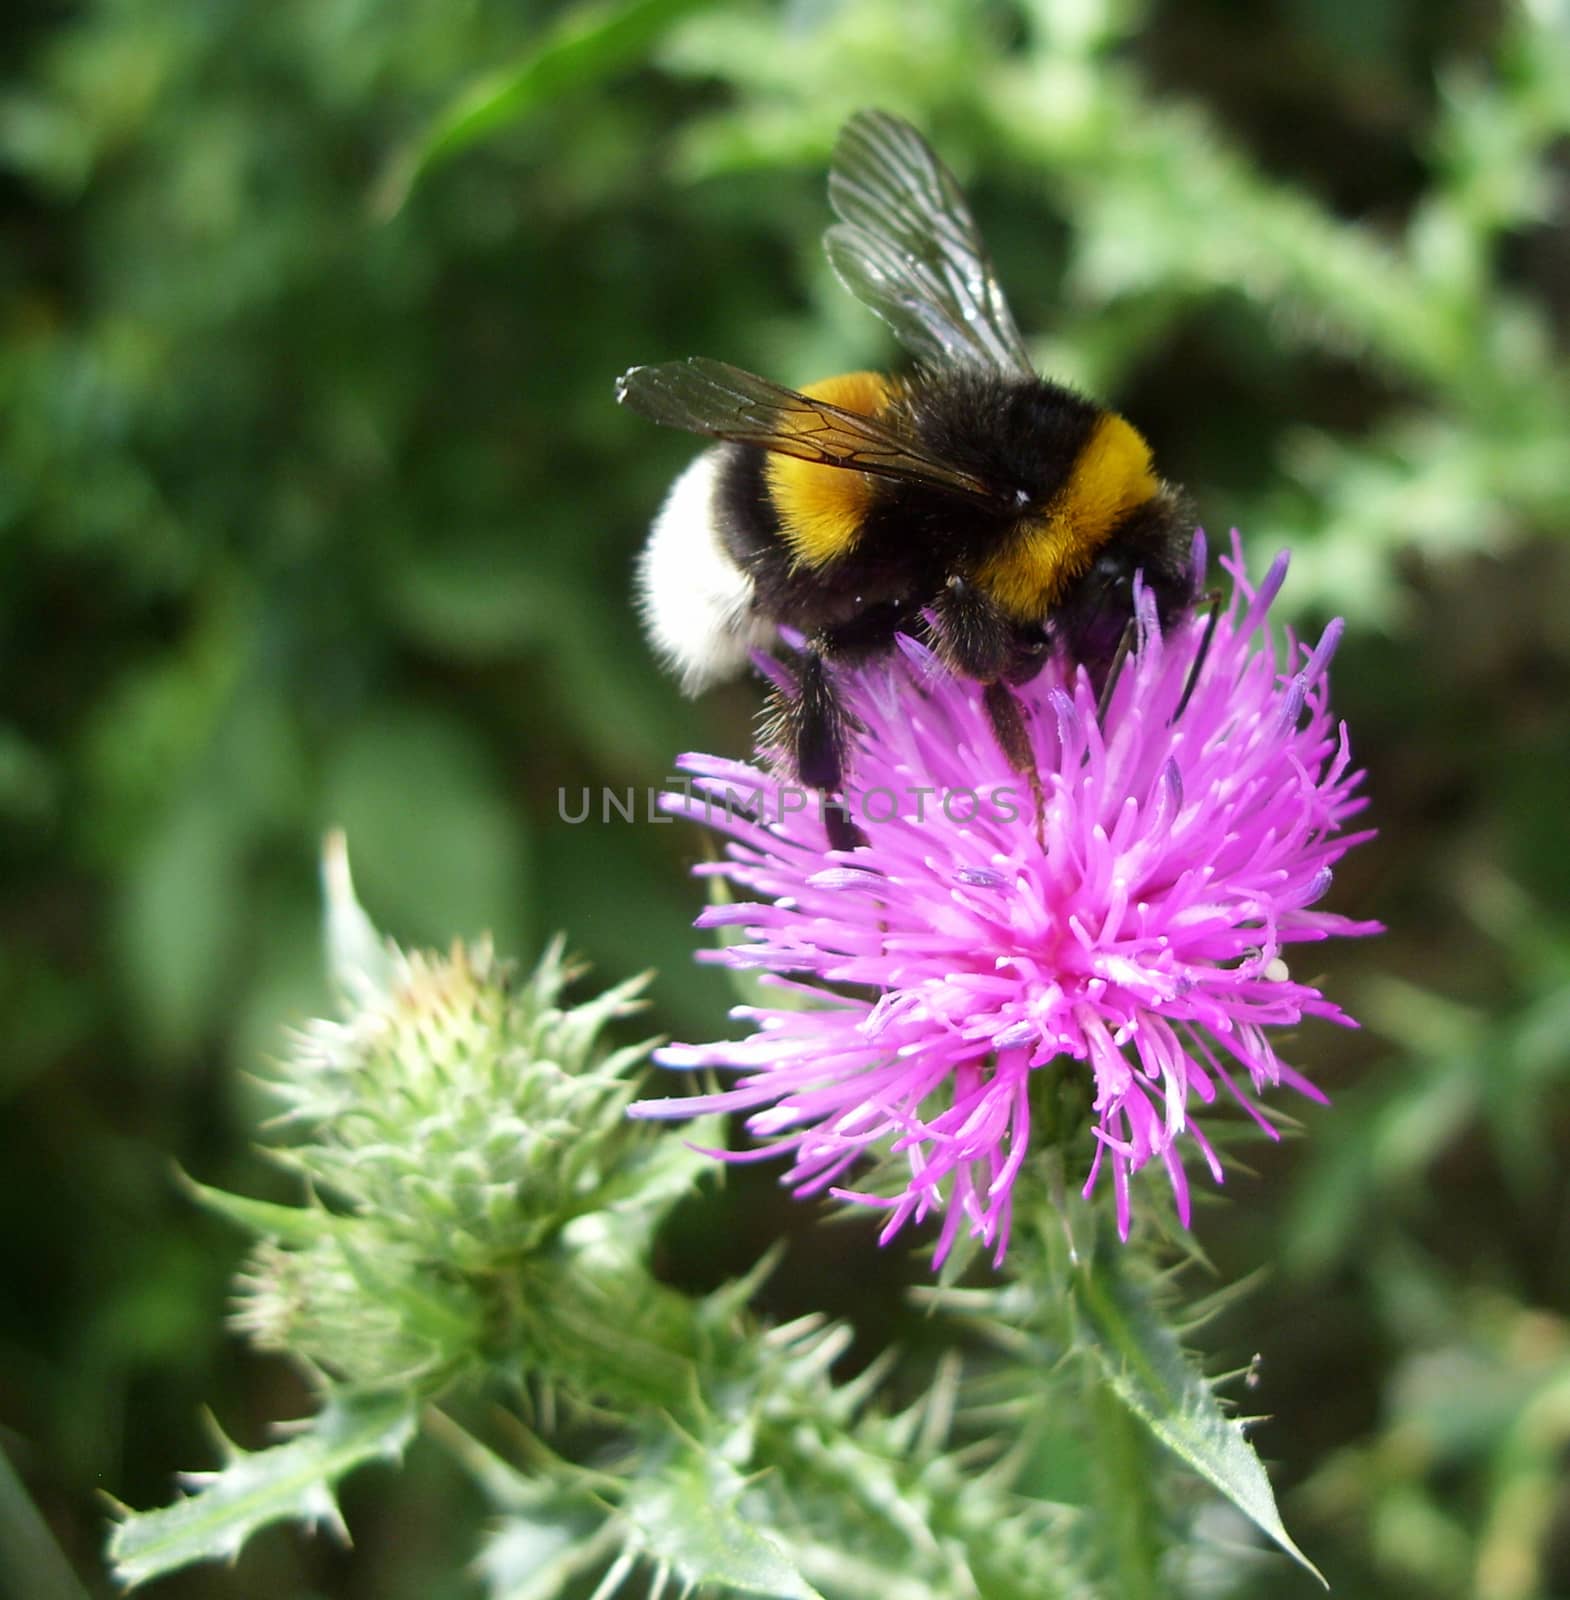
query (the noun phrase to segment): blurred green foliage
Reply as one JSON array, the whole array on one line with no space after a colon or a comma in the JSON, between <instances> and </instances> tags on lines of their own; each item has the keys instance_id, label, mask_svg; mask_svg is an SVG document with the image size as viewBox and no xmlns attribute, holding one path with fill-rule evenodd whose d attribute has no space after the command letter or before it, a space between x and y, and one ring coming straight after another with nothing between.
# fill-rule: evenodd
<instances>
[{"instance_id":1,"label":"blurred green foliage","mask_svg":"<svg viewBox=\"0 0 1570 1600\"><path fill-rule=\"evenodd\" d=\"M215 1398L230 1430L290 1410L287 1375L240 1358L218 1331L237 1243L180 1198L169 1156L207 1180L266 1193L244 1150L259 1104L244 1075L321 996L314 858L327 825L348 827L366 904L408 944L489 929L522 956L561 926L609 982L655 963L660 1022L691 1037L722 1028L723 982L689 963L693 839L677 828L561 821L557 789L657 786L679 748L744 749L754 697L745 685L688 706L649 664L628 601L630 557L688 443L616 412L609 385L629 363L706 352L793 382L891 358L882 330L835 285L819 250L826 152L846 111L871 102L913 117L963 176L1041 364L1130 412L1214 523L1296 551L1286 600L1349 616L1336 693L1371 775L1380 840L1342 873L1336 905L1392 925L1380 948L1336 954L1329 988L1373 1028L1349 1041L1306 1032L1296 1054L1338 1102L1197 1222L1225 1280L1270 1260L1276 1274L1209 1331L1220 1362L1264 1352L1256 1404L1289 1524L1339 1593L1523 1600L1570 1593L1563 1395L1570 1367L1570 1086L1570 553L1569 13L1563 0L1436 8L1419 0L1188 0L859 0L575 10L483 0L281 0L269 6L189 0L25 0L8 10L0 124L0 845L5 871L0 1072L0 1442L86 1584L100 1590L101 1483L141 1505L166 1500L172 1467L200 1458L198 1397ZM454 1525L476 1512L454 1475L417 1455L391 1496L347 1495L357 1553L262 1539L241 1573L170 1581L167 1594L463 1595ZM772 1290L784 1311L823 1307L920 1348L895 1294L920 1268L783 1207L764 1171L672 1237L673 1274L740 1271L781 1227L797 1241ZM1235 1569L1211 1593L1308 1594L1283 1568ZM0 1514L0 1589L11 1550L23 1524Z\"/></svg>"}]
</instances>

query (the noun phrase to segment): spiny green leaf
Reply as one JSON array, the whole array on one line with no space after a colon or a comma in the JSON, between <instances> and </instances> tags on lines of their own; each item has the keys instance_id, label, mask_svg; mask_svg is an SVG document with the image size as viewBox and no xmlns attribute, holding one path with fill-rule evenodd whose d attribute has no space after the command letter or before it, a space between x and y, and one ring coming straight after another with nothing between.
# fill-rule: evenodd
<instances>
[{"instance_id":1,"label":"spiny green leaf","mask_svg":"<svg viewBox=\"0 0 1570 1600\"><path fill-rule=\"evenodd\" d=\"M618 1530L587 1481L576 1481L572 1468L553 1469L542 1459L540 1475L526 1477L441 1415L432 1430L456 1451L494 1506L504 1511L504 1520L491 1532L475 1563L493 1600L558 1600L581 1575L610 1561L617 1552Z\"/></svg>"},{"instance_id":2,"label":"spiny green leaf","mask_svg":"<svg viewBox=\"0 0 1570 1600\"><path fill-rule=\"evenodd\" d=\"M407 1390L347 1391L330 1392L324 1407L299 1435L282 1444L255 1452L247 1452L219 1436L226 1462L221 1471L183 1474L195 1492L170 1506L145 1513L130 1513L112 1532L108 1552L115 1578L128 1588L202 1560L232 1560L252 1533L276 1521L295 1520L343 1529L333 1487L350 1469L377 1458L399 1459L415 1431L415 1399Z\"/></svg>"},{"instance_id":3,"label":"spiny green leaf","mask_svg":"<svg viewBox=\"0 0 1570 1600\"><path fill-rule=\"evenodd\" d=\"M1265 1470L1241 1426L1223 1411L1210 1384L1195 1370L1147 1292L1120 1269L1114 1257L1099 1252L1073 1279L1081 1340L1101 1366L1113 1393L1162 1443L1211 1484L1312 1575L1326 1580L1286 1534Z\"/></svg>"},{"instance_id":4,"label":"spiny green leaf","mask_svg":"<svg viewBox=\"0 0 1570 1600\"><path fill-rule=\"evenodd\" d=\"M520 1470L440 1410L432 1406L425 1411L425 1432L451 1451L501 1520L488 1536L474 1564L492 1600L560 1600L576 1578L617 1558L622 1531L607 1509L602 1491L615 1481L557 1458L538 1437L529 1441L529 1471Z\"/></svg>"},{"instance_id":5,"label":"spiny green leaf","mask_svg":"<svg viewBox=\"0 0 1570 1600\"><path fill-rule=\"evenodd\" d=\"M379 187L375 205L378 215L389 216L400 210L414 184L430 167L524 117L564 92L592 83L634 60L683 14L708 4L711 0L631 0L620 5L596 4L581 6L562 18L546 37L514 61L475 80L438 115L419 138L396 157Z\"/></svg>"},{"instance_id":6,"label":"spiny green leaf","mask_svg":"<svg viewBox=\"0 0 1570 1600\"><path fill-rule=\"evenodd\" d=\"M638 1546L653 1560L669 1566L686 1586L713 1585L781 1600L823 1600L773 1538L737 1508L746 1482L722 1460L693 1451L671 1461L665 1471L637 1483L622 1510L634 1530Z\"/></svg>"},{"instance_id":7,"label":"spiny green leaf","mask_svg":"<svg viewBox=\"0 0 1570 1600\"><path fill-rule=\"evenodd\" d=\"M1096 1485L1095 1526L1107 1572L1114 1575L1115 1591L1121 1600L1152 1600L1164 1592L1160 1568L1163 1551L1158 1506L1157 1474L1151 1472L1149 1437L1108 1385L1093 1395L1096 1441L1093 1476Z\"/></svg>"}]
</instances>

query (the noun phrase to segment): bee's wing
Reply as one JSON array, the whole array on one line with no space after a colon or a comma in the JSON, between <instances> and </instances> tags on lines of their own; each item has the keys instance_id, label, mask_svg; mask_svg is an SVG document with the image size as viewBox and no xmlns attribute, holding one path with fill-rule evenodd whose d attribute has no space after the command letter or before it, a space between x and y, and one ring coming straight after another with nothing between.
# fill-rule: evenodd
<instances>
[{"instance_id":1,"label":"bee's wing","mask_svg":"<svg viewBox=\"0 0 1570 1600\"><path fill-rule=\"evenodd\" d=\"M901 431L877 419L817 400L720 361L698 357L686 360L632 368L616 382L617 400L656 423L751 445L815 463L923 484L989 503L996 498L979 478L937 458Z\"/></svg>"},{"instance_id":2,"label":"bee's wing","mask_svg":"<svg viewBox=\"0 0 1570 1600\"><path fill-rule=\"evenodd\" d=\"M921 361L937 366L978 365L1012 376L1034 376L1025 346L996 280L979 232L956 179L911 124L882 111L863 110L847 121L836 146L829 177L830 200L841 221L827 230L824 245L833 268L851 293L890 325L904 346Z\"/></svg>"}]
</instances>

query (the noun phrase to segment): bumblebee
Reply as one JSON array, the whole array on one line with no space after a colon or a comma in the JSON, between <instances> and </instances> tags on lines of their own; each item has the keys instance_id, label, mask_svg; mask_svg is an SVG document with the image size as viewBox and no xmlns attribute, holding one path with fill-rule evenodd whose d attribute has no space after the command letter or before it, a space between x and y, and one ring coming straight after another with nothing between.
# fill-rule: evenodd
<instances>
[{"instance_id":1,"label":"bumblebee","mask_svg":"<svg viewBox=\"0 0 1570 1600\"><path fill-rule=\"evenodd\" d=\"M707 357L632 368L617 383L617 399L651 421L720 439L679 477L655 521L638 570L639 603L653 645L692 694L743 669L751 651L774 643L782 627L802 635L794 693L781 696L782 744L802 782L832 795L842 790L848 730L833 689L831 665L888 650L899 632L925 636L950 669L980 683L999 740L1016 770L1034 775L1027 733L1010 687L1027 682L1057 649L1106 686L1131 635L1134 574L1142 572L1164 628L1194 603L1190 519L1182 492L1158 477L1147 442L1125 418L1034 371L958 182L911 125L884 112L860 111L843 128L831 164L828 195L838 220L824 235L829 260L846 288L890 326L918 365L909 377L854 371L795 391Z\"/></svg>"}]
</instances>

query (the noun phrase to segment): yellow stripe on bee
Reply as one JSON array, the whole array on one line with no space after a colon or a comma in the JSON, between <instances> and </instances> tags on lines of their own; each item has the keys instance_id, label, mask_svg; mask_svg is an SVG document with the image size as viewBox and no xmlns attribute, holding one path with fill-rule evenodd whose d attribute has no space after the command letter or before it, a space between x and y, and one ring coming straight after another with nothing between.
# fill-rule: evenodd
<instances>
[{"instance_id":1,"label":"yellow stripe on bee","mask_svg":"<svg viewBox=\"0 0 1570 1600\"><path fill-rule=\"evenodd\" d=\"M876 491L872 477L858 471L815 463L772 452L765 463L765 481L785 538L799 566L823 567L852 549ZM862 415L874 416L885 406L890 386L887 378L874 372L854 372L833 377L803 388L801 393Z\"/></svg>"},{"instance_id":2,"label":"yellow stripe on bee","mask_svg":"<svg viewBox=\"0 0 1570 1600\"><path fill-rule=\"evenodd\" d=\"M1061 598L1072 582L1085 572L1120 521L1160 491L1148 444L1132 425L1113 412L1102 413L1076 459L1066 482L1052 501L1044 517L1024 523L1013 540L979 569L975 580L1012 619L1038 622Z\"/></svg>"}]
</instances>

